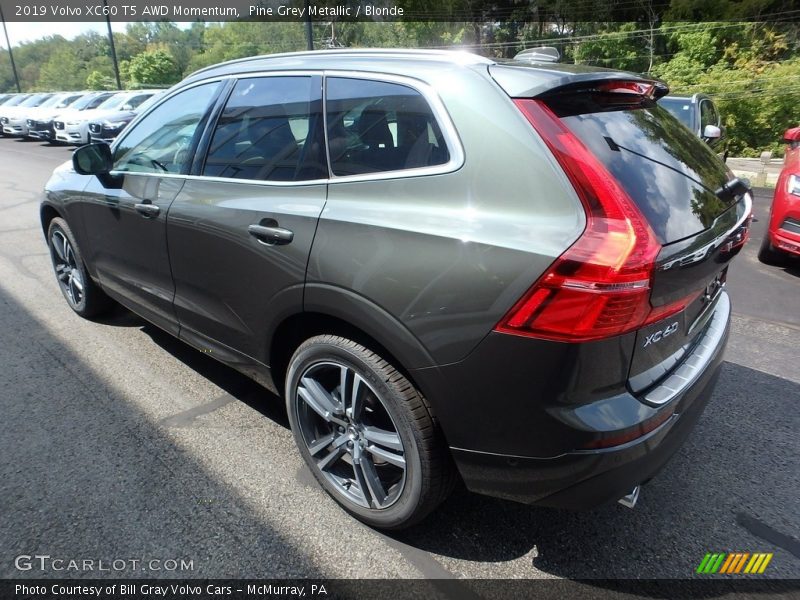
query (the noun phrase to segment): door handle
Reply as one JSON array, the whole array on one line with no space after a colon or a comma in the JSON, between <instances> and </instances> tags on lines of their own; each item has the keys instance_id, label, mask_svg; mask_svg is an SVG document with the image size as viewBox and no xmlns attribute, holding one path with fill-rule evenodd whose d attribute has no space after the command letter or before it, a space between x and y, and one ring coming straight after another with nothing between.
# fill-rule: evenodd
<instances>
[{"instance_id":1,"label":"door handle","mask_svg":"<svg viewBox=\"0 0 800 600\"><path fill-rule=\"evenodd\" d=\"M160 212L160 208L154 204L148 203L138 203L134 205L135 210L141 214L146 217L154 217L158 216Z\"/></svg>"},{"instance_id":2,"label":"door handle","mask_svg":"<svg viewBox=\"0 0 800 600\"><path fill-rule=\"evenodd\" d=\"M261 242L270 245L280 245L289 244L293 239L294 233L290 230L278 227L266 226L258 224L253 224L248 227L248 232Z\"/></svg>"}]
</instances>

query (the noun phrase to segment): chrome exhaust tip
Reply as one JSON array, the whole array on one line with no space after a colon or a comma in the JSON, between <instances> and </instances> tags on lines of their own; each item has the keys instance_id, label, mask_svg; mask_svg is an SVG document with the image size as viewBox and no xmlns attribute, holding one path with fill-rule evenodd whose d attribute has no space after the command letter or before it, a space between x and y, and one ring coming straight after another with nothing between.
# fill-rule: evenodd
<instances>
[{"instance_id":1,"label":"chrome exhaust tip","mask_svg":"<svg viewBox=\"0 0 800 600\"><path fill-rule=\"evenodd\" d=\"M636 485L631 492L619 499L618 503L628 508L633 509L637 503L639 497L640 491L640 486Z\"/></svg>"}]
</instances>

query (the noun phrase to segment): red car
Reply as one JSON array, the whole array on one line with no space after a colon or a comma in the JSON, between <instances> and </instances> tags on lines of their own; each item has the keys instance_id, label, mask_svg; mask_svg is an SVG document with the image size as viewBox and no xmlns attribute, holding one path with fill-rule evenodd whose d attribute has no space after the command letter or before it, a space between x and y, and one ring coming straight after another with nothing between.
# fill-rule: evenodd
<instances>
[{"instance_id":1,"label":"red car","mask_svg":"<svg viewBox=\"0 0 800 600\"><path fill-rule=\"evenodd\" d=\"M769 264L779 263L788 256L800 257L800 127L787 130L784 135L784 140L788 145L783 169L777 182L771 209L767 234L764 237L759 253L759 259L763 262Z\"/></svg>"}]
</instances>

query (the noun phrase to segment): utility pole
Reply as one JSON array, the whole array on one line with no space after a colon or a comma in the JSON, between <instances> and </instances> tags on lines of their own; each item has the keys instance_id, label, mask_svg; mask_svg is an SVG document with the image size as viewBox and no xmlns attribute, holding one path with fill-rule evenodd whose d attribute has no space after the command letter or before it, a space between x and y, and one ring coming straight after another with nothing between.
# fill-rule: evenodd
<instances>
[{"instance_id":1,"label":"utility pole","mask_svg":"<svg viewBox=\"0 0 800 600\"><path fill-rule=\"evenodd\" d=\"M307 48L310 52L314 50L313 35L313 31L311 18L310 13L310 0L305 0L305 27L307 42Z\"/></svg>"},{"instance_id":2,"label":"utility pole","mask_svg":"<svg viewBox=\"0 0 800 600\"><path fill-rule=\"evenodd\" d=\"M3 27L9 55L17 89L21 94L21 88L19 79L18 74L16 68L12 50L7 31L6 23L4 17L2 10L2 5L0 5L0 20L2 20Z\"/></svg>"},{"instance_id":3,"label":"utility pole","mask_svg":"<svg viewBox=\"0 0 800 600\"><path fill-rule=\"evenodd\" d=\"M117 57L115 47L111 26L109 11L106 9L106 19L108 36L110 47L110 51L115 73L116 83L118 91L122 89ZM107 0L103 0L104 7L108 8Z\"/></svg>"}]
</instances>

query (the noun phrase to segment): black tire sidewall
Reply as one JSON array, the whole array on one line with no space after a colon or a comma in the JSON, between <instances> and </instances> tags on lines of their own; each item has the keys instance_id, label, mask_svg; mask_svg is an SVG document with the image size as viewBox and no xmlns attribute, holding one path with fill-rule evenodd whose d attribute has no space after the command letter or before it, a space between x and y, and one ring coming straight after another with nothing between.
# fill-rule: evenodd
<instances>
[{"instance_id":1,"label":"black tire sidewall","mask_svg":"<svg viewBox=\"0 0 800 600\"><path fill-rule=\"evenodd\" d=\"M86 317L92 314L94 288L93 283L86 269L80 249L68 224L62 218L54 218L50 223L48 230L48 237L47 242L51 257L51 263L53 267L53 271L57 279L57 274L55 270L54 253L52 238L54 232L59 231L65 235L71 246L75 257L76 264L80 271L84 285L84 292L81 301L75 307L70 301L61 283L57 280L58 286L68 305L73 311L82 316Z\"/></svg>"},{"instance_id":2,"label":"black tire sidewall","mask_svg":"<svg viewBox=\"0 0 800 600\"><path fill-rule=\"evenodd\" d=\"M413 519L421 503L424 477L420 452L421 442L417 437L418 433L402 399L392 385L383 379L382 374L365 360L367 350L360 346L352 348L316 338L312 338L298 349L291 361L287 376L285 393L288 416L296 443L304 460L316 478L329 495L347 511L362 521L374 526L388 529L401 527ZM366 509L349 502L338 493L317 467L308 450L297 422L296 403L296 390L301 375L314 363L327 362L339 362L351 368L367 381L377 394L394 422L403 443L406 462L406 482L402 493L395 503L385 509Z\"/></svg>"}]
</instances>

